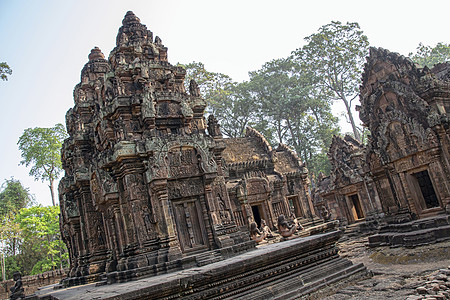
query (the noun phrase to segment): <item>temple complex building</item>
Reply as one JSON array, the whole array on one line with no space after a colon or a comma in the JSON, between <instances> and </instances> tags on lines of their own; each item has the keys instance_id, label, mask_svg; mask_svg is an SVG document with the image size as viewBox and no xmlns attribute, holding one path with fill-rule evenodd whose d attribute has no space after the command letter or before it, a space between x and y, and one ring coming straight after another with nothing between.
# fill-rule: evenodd
<instances>
[{"instance_id":1,"label":"temple complex building","mask_svg":"<svg viewBox=\"0 0 450 300\"><path fill-rule=\"evenodd\" d=\"M320 176L318 186L315 192L316 200L314 203L316 211L320 214L324 211L328 211L333 217L341 222L341 225L347 225L376 218L378 217L382 210L377 191L372 180L364 171L366 167L365 158L365 154L363 145L347 134L344 138L338 136L334 136L329 151L329 157L332 168L331 175L324 178Z\"/></svg>"},{"instance_id":2,"label":"temple complex building","mask_svg":"<svg viewBox=\"0 0 450 300\"><path fill-rule=\"evenodd\" d=\"M156 275L205 263L206 253L220 249L213 255L230 256L255 247L248 230L251 223L265 219L271 229L276 230L278 216L283 215L288 219L296 218L305 225L318 221L310 197L307 170L294 153L284 144L273 150L261 134L249 127L245 137L227 140L222 136L218 122L211 114L206 122L204 115L206 104L195 81L191 81L187 92L184 83L186 72L182 67L173 66L168 62L167 49L159 38L146 28L132 12L128 12L118 33L115 47L107 59L98 47L91 50L88 61L81 72L81 82L74 87L74 106L65 114L69 138L63 143L62 158L65 175L59 185L62 236L69 249L71 265L67 285L103 280L109 283L127 281L138 277Z\"/></svg>"},{"instance_id":3,"label":"temple complex building","mask_svg":"<svg viewBox=\"0 0 450 300\"><path fill-rule=\"evenodd\" d=\"M294 152L282 143L274 150L262 135L252 128L247 128L245 137L224 139L226 147L223 153L227 174L227 187L235 219L238 225L247 226L252 222L256 222L260 226L261 220L265 220L268 226L272 228L276 228L278 216L284 215L291 219L296 218L306 226L317 221L310 196L307 169Z\"/></svg>"},{"instance_id":4,"label":"temple complex building","mask_svg":"<svg viewBox=\"0 0 450 300\"><path fill-rule=\"evenodd\" d=\"M254 246L247 232L239 230L235 220L226 186L222 153L226 146L221 136L216 134L218 124L210 124L208 133L204 117L205 101L201 98L196 82L192 81L187 93L184 86L185 69L171 65L167 59L167 50L159 37L155 37L132 12L127 12L117 36L117 44L106 60L99 48L93 48L81 73L81 81L74 89L75 106L67 112L66 119L69 137L63 145L62 158L65 175L59 186L62 220L61 226L64 240L70 251L71 268L69 278L74 284L97 280L105 274L109 282L128 280L137 276L156 274L181 267L181 259L191 253L236 246L233 251L245 250Z\"/></svg>"},{"instance_id":5,"label":"temple complex building","mask_svg":"<svg viewBox=\"0 0 450 300\"><path fill-rule=\"evenodd\" d=\"M365 221L369 217L387 223L401 223L450 213L450 130L449 126L450 108L450 63L438 64L431 69L418 67L410 59L383 49L371 48L365 67L360 94L361 105L359 109L361 119L370 132L367 146L363 146L350 137L334 137L329 155L333 168L331 176L322 179L315 197L317 205L327 206L337 218L349 224L359 221Z\"/></svg>"}]
</instances>

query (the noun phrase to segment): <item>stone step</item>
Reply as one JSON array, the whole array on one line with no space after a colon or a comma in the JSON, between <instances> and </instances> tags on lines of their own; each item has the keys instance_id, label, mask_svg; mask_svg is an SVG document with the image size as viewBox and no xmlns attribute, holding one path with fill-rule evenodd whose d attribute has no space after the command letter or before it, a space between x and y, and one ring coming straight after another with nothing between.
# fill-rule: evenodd
<instances>
[{"instance_id":1,"label":"stone step","mask_svg":"<svg viewBox=\"0 0 450 300\"><path fill-rule=\"evenodd\" d=\"M62 289L45 293L37 293L37 299L64 299L68 300L107 299L202 299L222 299L226 298L241 299L277 299L300 298L332 283L342 280L348 281L347 275L354 280L367 276L367 270L360 264L355 266L348 260L339 256L336 243L342 233L335 231L307 237L294 239L274 244L266 245L224 260L199 267L195 267L157 276L139 279L125 283L101 286L86 285ZM215 257L215 253L210 253L210 257ZM204 258L206 254L198 257Z\"/></svg>"},{"instance_id":2,"label":"stone step","mask_svg":"<svg viewBox=\"0 0 450 300\"><path fill-rule=\"evenodd\" d=\"M220 261L223 259L220 253L216 251L210 251L196 255L195 260L196 258L197 265L198 267L202 266L216 262Z\"/></svg>"}]
</instances>

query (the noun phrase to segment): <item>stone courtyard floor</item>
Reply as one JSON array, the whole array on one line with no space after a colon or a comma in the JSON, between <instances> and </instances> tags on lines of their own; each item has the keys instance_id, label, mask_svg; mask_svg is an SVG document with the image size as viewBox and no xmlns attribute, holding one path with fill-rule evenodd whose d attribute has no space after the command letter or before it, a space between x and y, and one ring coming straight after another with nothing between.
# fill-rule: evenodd
<instances>
[{"instance_id":1,"label":"stone courtyard floor","mask_svg":"<svg viewBox=\"0 0 450 300\"><path fill-rule=\"evenodd\" d=\"M450 289L450 241L417 247L412 249L404 248L391 248L387 247L369 248L367 244L367 237L339 242L340 255L349 259L355 264L362 263L373 273L372 277L344 287L330 287L326 293L335 293L329 296L314 295L318 299L334 300L357 299L406 299L410 300L421 299L450 299L447 293ZM448 281L441 273L449 273ZM417 287L424 295L418 294ZM437 294L444 294L443 298ZM429 293L425 294L425 288ZM433 293L437 295L428 294Z\"/></svg>"}]
</instances>

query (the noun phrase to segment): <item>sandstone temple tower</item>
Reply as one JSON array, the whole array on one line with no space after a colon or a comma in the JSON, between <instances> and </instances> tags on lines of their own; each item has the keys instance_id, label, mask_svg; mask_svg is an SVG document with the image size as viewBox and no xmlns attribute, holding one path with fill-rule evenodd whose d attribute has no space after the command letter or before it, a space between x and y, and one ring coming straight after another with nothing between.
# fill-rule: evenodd
<instances>
[{"instance_id":1,"label":"sandstone temple tower","mask_svg":"<svg viewBox=\"0 0 450 300\"><path fill-rule=\"evenodd\" d=\"M229 249L230 252L244 250L254 245L245 232L238 230L226 188L221 155L225 145L216 122L206 124L204 116L205 102L201 97L196 83L192 80L188 93L184 88L185 69L169 64L167 57L167 49L132 12L128 12L118 33L115 47L106 60L99 48L93 48L81 73L81 81L74 89L75 106L67 112L66 119L69 137L63 145L62 158L65 175L59 186L61 209L61 229L70 253L71 267L67 284L75 284L104 279L109 282L124 281L140 276L164 273L169 270L182 268L190 254L200 253L213 249Z\"/></svg>"}]
</instances>

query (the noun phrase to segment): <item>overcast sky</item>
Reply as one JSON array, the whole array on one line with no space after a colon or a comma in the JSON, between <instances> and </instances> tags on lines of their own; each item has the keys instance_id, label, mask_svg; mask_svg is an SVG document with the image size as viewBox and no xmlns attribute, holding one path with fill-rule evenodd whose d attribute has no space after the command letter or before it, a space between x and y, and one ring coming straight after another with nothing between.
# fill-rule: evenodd
<instances>
[{"instance_id":1,"label":"overcast sky","mask_svg":"<svg viewBox=\"0 0 450 300\"><path fill-rule=\"evenodd\" d=\"M80 80L80 73L92 48L98 46L107 57L114 46L117 32L126 12L131 9L155 36L159 36L169 50L168 57L172 64L196 61L203 62L208 70L229 75L236 81L248 80L248 71L257 70L266 62L276 58L285 57L304 44L303 38L317 31L319 27L333 21L358 22L373 46L380 47L406 55L414 51L420 42L433 46L439 42L449 43L450 12L450 0L436 1L318 1L261 1L232 0L222 1L172 1L168 0L126 1L80 1L36 1L0 0L0 62L6 61L14 71L8 82L0 81L0 183L12 177L21 181L35 195L38 202L44 205L51 205L50 193L46 183L36 182L28 174L28 168L18 165L21 159L17 146L18 139L27 127L51 127L57 123L65 123L65 112L73 105L73 88Z\"/></svg>"}]
</instances>

